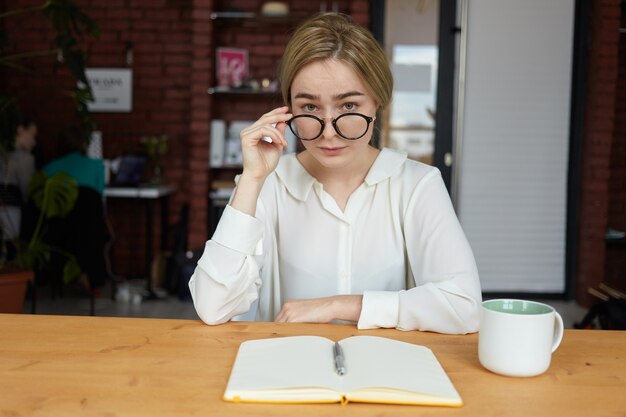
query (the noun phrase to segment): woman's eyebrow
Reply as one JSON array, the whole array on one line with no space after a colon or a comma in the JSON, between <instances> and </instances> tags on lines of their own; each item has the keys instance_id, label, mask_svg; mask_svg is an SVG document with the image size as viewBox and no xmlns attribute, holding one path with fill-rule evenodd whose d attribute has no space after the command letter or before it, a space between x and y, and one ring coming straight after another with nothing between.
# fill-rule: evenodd
<instances>
[{"instance_id":1,"label":"woman's eyebrow","mask_svg":"<svg viewBox=\"0 0 626 417\"><path fill-rule=\"evenodd\" d=\"M364 94L358 91L350 91L348 92L336 95L334 97L335 100L343 100L350 97L359 96L364 96Z\"/></svg>"},{"instance_id":2,"label":"woman's eyebrow","mask_svg":"<svg viewBox=\"0 0 626 417\"><path fill-rule=\"evenodd\" d=\"M364 94L358 91L349 91L344 93L338 94L333 96L333 99L337 101L343 100L350 97L359 96L364 96ZM319 100L321 96L307 93L298 93L294 95L294 99L298 99Z\"/></svg>"},{"instance_id":3,"label":"woman's eyebrow","mask_svg":"<svg viewBox=\"0 0 626 417\"><path fill-rule=\"evenodd\" d=\"M319 100L320 96L318 95L314 95L307 93L297 93L296 95L295 93L294 99L302 99L315 100Z\"/></svg>"}]
</instances>

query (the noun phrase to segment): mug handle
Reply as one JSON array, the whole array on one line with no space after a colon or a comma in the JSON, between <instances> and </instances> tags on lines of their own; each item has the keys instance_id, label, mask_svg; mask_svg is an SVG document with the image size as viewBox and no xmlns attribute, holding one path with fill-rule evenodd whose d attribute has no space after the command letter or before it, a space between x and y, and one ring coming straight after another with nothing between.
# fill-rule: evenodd
<instances>
[{"instance_id":1,"label":"mug handle","mask_svg":"<svg viewBox=\"0 0 626 417\"><path fill-rule=\"evenodd\" d=\"M555 311L555 319L554 334L553 339L552 352L556 351L560 344L562 340L564 332L564 326L562 318L560 314Z\"/></svg>"}]
</instances>

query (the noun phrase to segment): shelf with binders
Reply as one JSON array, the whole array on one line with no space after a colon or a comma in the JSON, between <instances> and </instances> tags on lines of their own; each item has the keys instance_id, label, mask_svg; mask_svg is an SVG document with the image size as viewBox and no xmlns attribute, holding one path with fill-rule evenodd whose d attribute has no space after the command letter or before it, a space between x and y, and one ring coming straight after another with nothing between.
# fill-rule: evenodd
<instances>
[{"instance_id":1,"label":"shelf with binders","mask_svg":"<svg viewBox=\"0 0 626 417\"><path fill-rule=\"evenodd\" d=\"M235 177L243 171L239 133L242 129L250 125L254 121L232 120L228 122L220 119L213 119L211 123L211 137L209 149L209 162L210 166L208 172L210 186L208 198L209 202L209 237L213 233L223 210L235 186ZM298 151L298 141L290 130L286 129L285 137L289 145L284 152L291 153Z\"/></svg>"}]
</instances>

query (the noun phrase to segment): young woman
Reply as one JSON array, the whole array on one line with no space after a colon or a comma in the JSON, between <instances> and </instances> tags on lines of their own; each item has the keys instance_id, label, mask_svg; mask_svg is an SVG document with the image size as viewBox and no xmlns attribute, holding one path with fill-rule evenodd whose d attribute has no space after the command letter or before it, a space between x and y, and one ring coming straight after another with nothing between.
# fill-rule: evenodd
<instances>
[{"instance_id":1,"label":"young woman","mask_svg":"<svg viewBox=\"0 0 626 417\"><path fill-rule=\"evenodd\" d=\"M481 291L473 254L456 217L438 169L407 159L405 154L388 149L378 150L370 145L376 112L389 104L393 81L384 52L370 33L341 14L329 13L310 18L294 33L283 56L280 78L286 106L270 111L241 133L243 168L233 196L203 254L189 283L198 316L208 324L220 324L248 311L256 300L256 320L287 322L329 322L335 320L358 322L358 328L390 327L452 333L477 332ZM301 153L281 156L286 143L284 136L289 127L306 148Z\"/></svg>"},{"instance_id":2,"label":"young woman","mask_svg":"<svg viewBox=\"0 0 626 417\"><path fill-rule=\"evenodd\" d=\"M20 237L21 231L23 208L29 196L29 182L32 175L35 171L35 159L31 152L36 145L37 127L34 121L22 117L17 123L14 142L14 150L5 155L0 155L0 240L11 242ZM14 256L14 249L11 243L9 253L9 257Z\"/></svg>"},{"instance_id":3,"label":"young woman","mask_svg":"<svg viewBox=\"0 0 626 417\"><path fill-rule=\"evenodd\" d=\"M16 129L15 142L15 150L9 155L8 166L8 181L18 185L24 202L28 200L28 188L30 179L35 170L35 160L32 151L36 144L36 138L38 131L36 123L30 119L24 118L19 121Z\"/></svg>"}]
</instances>

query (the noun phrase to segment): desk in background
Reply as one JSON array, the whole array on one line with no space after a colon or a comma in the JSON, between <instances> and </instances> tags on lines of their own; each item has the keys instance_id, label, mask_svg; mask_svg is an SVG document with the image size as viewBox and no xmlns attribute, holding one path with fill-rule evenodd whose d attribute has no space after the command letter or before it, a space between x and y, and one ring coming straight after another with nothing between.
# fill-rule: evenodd
<instances>
[{"instance_id":1,"label":"desk in background","mask_svg":"<svg viewBox=\"0 0 626 417\"><path fill-rule=\"evenodd\" d=\"M233 322L217 326L208 326L199 321L184 320L24 315L0 315L0 411L3 415L36 416L40 415L69 417L98 415L133 416L311 416L391 416L442 415L460 417L623 416L626 410L626 332L590 330L566 330L562 344L554 355L551 367L545 374L531 378L510 378L490 373L479 364L477 354L477 335L449 335L412 331L406 332L389 329L358 331L354 325L326 324L289 324ZM239 344L244 340L305 334L316 335L338 340L354 335L376 335L427 346L432 349L466 403L462 408L448 408L350 403L344 406L337 404L295 405L277 404L233 404L221 400Z\"/></svg>"},{"instance_id":2,"label":"desk in background","mask_svg":"<svg viewBox=\"0 0 626 417\"><path fill-rule=\"evenodd\" d=\"M145 225L146 239L145 258L146 288L151 298L154 297L154 289L152 283L152 277L151 270L153 258L153 228L154 204L159 199L161 203L161 239L160 246L161 250L167 249L169 222L169 197L175 190L174 186L166 185L142 185L135 187L105 187L104 192L104 197L108 199L112 198L133 199L144 201L146 204L146 220Z\"/></svg>"}]
</instances>

